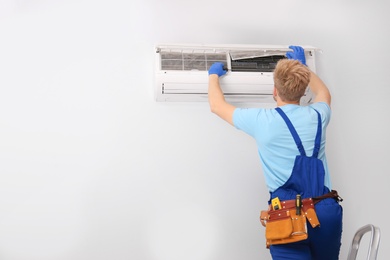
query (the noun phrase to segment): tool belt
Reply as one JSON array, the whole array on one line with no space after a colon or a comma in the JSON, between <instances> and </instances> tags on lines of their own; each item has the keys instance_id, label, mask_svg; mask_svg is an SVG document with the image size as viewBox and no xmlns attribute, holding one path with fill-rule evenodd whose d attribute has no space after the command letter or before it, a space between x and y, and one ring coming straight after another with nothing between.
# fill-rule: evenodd
<instances>
[{"instance_id":1,"label":"tool belt","mask_svg":"<svg viewBox=\"0 0 390 260\"><path fill-rule=\"evenodd\" d=\"M296 200L288 200L280 202L282 208L274 210L271 205L270 205L268 210L262 210L260 216L260 221L262 225L266 227L265 233L266 241L266 245L267 249L271 245L283 244L297 242L308 238L307 225L307 220L313 228L318 227L320 223L317 216L314 205L323 199L332 198L336 199L337 202L342 201L342 198L338 196L337 191L333 190L330 192L318 197L302 199L301 207L298 212L297 209Z\"/></svg>"}]
</instances>

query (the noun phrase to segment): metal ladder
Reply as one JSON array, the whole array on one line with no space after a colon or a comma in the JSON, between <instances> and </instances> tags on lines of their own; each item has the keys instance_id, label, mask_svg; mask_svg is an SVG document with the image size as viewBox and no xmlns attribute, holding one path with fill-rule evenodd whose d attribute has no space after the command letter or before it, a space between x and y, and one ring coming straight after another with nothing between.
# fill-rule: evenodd
<instances>
[{"instance_id":1,"label":"metal ladder","mask_svg":"<svg viewBox=\"0 0 390 260\"><path fill-rule=\"evenodd\" d=\"M372 224L367 224L357 230L354 236L350 247L348 256L347 260L355 260L357 256L360 244L360 242L363 236L367 233L371 232L370 243L369 242L368 254L366 259L369 260L373 260L377 259L377 254L379 246L381 233L380 234L380 229Z\"/></svg>"}]
</instances>

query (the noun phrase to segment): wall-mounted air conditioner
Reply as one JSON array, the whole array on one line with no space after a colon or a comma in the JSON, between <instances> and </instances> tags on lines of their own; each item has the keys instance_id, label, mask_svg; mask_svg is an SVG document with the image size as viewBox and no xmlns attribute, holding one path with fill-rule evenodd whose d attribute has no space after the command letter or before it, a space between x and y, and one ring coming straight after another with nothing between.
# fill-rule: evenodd
<instances>
[{"instance_id":1,"label":"wall-mounted air conditioner","mask_svg":"<svg viewBox=\"0 0 390 260\"><path fill-rule=\"evenodd\" d=\"M215 62L223 62L228 70L227 75L220 78L220 83L226 100L230 102L247 103L263 103L274 104L273 95L273 71L278 60L285 58L286 52L291 51L288 46L280 45L182 45L176 44L172 45L156 45L156 62L155 81L156 101L208 101L208 69ZM308 46L302 46L305 50L306 63L311 70L315 72L315 57L317 48ZM308 89L305 94L300 103L304 105L310 103L312 99L312 95Z\"/></svg>"}]
</instances>

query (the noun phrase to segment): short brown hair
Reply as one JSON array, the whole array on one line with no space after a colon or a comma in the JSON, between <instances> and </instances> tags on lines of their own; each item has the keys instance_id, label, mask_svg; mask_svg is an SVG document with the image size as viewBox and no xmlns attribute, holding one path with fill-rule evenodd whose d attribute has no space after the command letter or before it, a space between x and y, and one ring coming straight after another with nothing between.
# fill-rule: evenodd
<instances>
[{"instance_id":1,"label":"short brown hair","mask_svg":"<svg viewBox=\"0 0 390 260\"><path fill-rule=\"evenodd\" d=\"M274 71L274 83L276 88L278 92L279 97L284 101L299 101L304 94L309 83L310 79L310 70L303 64L296 60L284 59L278 61Z\"/></svg>"}]
</instances>

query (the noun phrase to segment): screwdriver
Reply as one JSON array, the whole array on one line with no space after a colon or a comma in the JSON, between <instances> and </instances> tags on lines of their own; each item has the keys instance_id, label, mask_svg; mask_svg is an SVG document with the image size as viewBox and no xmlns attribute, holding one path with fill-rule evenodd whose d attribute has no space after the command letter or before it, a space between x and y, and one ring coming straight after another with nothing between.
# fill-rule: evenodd
<instances>
[{"instance_id":1,"label":"screwdriver","mask_svg":"<svg viewBox=\"0 0 390 260\"><path fill-rule=\"evenodd\" d=\"M302 203L301 196L302 195L298 194L296 196L296 215L301 215L301 209Z\"/></svg>"}]
</instances>

